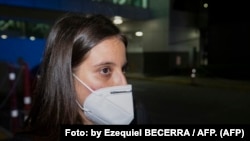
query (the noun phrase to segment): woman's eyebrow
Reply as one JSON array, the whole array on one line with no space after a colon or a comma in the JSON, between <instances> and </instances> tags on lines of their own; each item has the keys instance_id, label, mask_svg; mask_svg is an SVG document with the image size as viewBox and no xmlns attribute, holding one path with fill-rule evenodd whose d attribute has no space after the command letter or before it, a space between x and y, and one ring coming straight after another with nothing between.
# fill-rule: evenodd
<instances>
[{"instance_id":1,"label":"woman's eyebrow","mask_svg":"<svg viewBox=\"0 0 250 141\"><path fill-rule=\"evenodd\" d=\"M115 66L116 64L114 62L108 61L106 62L101 62L94 64L94 67L102 66L109 65ZM123 62L125 63L121 66L124 67L128 65L128 64L127 60L126 62Z\"/></svg>"},{"instance_id":2,"label":"woman's eyebrow","mask_svg":"<svg viewBox=\"0 0 250 141\"><path fill-rule=\"evenodd\" d=\"M107 65L115 65L115 63L113 62L108 62L110 61L106 62L100 62L96 64L94 64L95 67Z\"/></svg>"}]
</instances>

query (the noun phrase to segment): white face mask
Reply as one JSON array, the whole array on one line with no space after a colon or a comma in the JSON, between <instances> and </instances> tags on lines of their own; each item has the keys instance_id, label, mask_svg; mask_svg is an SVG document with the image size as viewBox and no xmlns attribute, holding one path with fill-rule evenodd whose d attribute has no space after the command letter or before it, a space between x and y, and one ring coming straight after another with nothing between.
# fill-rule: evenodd
<instances>
[{"instance_id":1,"label":"white face mask","mask_svg":"<svg viewBox=\"0 0 250 141\"><path fill-rule=\"evenodd\" d=\"M74 74L72 75L89 90L92 92L86 99L82 106L77 102L80 108L83 110L86 117L92 121L96 124L105 125L110 125L114 124L119 125L125 125L130 124L134 117L133 99L132 92L132 85L115 86L103 88L99 89L95 91L93 90L87 85L83 82Z\"/></svg>"}]
</instances>

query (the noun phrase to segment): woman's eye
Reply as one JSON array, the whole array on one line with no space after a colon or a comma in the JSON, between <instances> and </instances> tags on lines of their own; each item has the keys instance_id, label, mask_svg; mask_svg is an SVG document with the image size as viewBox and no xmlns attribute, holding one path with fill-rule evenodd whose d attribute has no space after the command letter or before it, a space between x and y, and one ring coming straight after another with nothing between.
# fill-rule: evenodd
<instances>
[{"instance_id":1,"label":"woman's eye","mask_svg":"<svg viewBox=\"0 0 250 141\"><path fill-rule=\"evenodd\" d=\"M100 73L106 75L110 74L111 71L110 68L102 68Z\"/></svg>"}]
</instances>

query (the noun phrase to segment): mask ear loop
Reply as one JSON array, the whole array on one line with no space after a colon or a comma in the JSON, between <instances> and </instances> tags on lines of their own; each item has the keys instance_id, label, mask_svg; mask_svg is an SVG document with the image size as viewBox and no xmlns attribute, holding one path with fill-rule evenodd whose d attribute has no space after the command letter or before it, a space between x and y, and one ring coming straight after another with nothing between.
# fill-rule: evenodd
<instances>
[{"instance_id":1,"label":"mask ear loop","mask_svg":"<svg viewBox=\"0 0 250 141\"><path fill-rule=\"evenodd\" d=\"M79 104L79 103L76 99L76 102L80 109L87 112L90 110L88 110Z\"/></svg>"},{"instance_id":2,"label":"mask ear loop","mask_svg":"<svg viewBox=\"0 0 250 141\"><path fill-rule=\"evenodd\" d=\"M90 91L93 93L94 91L87 85L81 80L73 73L73 76L82 84Z\"/></svg>"},{"instance_id":3,"label":"mask ear loop","mask_svg":"<svg viewBox=\"0 0 250 141\"><path fill-rule=\"evenodd\" d=\"M90 91L93 93L94 91L87 85L82 81L73 73L73 76L82 84ZM90 111L88 110L79 104L78 100L76 100L76 102L80 109L82 109L84 111Z\"/></svg>"}]
</instances>

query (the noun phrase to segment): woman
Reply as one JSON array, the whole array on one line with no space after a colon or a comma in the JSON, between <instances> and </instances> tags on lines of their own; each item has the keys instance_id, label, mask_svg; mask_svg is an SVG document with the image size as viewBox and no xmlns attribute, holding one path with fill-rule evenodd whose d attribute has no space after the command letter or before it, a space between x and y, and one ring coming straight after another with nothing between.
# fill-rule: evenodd
<instances>
[{"instance_id":1,"label":"woman","mask_svg":"<svg viewBox=\"0 0 250 141\"><path fill-rule=\"evenodd\" d=\"M114 24L109 19L104 16L100 15L85 16L73 14L68 14L56 21L49 34L42 64L39 73L39 77L36 84L32 108L26 123L26 127L27 131L31 131L31 134L40 139L49 138L57 139L61 124L82 124L86 125L101 124L130 124L135 123L134 118L134 103L132 93L132 87L128 84L124 74L127 62L126 57L126 50L127 42L126 38Z\"/></svg>"}]
</instances>

